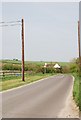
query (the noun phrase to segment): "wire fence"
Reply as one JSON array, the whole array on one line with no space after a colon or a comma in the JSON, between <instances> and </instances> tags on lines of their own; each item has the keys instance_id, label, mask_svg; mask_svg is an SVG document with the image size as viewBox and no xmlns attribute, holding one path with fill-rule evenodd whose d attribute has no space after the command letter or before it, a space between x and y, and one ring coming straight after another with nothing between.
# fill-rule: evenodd
<instances>
[{"instance_id":1,"label":"wire fence","mask_svg":"<svg viewBox=\"0 0 81 120\"><path fill-rule=\"evenodd\" d=\"M5 70L7 71L0 71L0 76L4 77L7 76L11 75L12 76L21 76L21 71L15 71L11 70L13 71L9 70Z\"/></svg>"},{"instance_id":2,"label":"wire fence","mask_svg":"<svg viewBox=\"0 0 81 120\"><path fill-rule=\"evenodd\" d=\"M0 27L4 27L11 26L22 25L21 22L22 21L12 21L8 22L0 22Z\"/></svg>"}]
</instances>

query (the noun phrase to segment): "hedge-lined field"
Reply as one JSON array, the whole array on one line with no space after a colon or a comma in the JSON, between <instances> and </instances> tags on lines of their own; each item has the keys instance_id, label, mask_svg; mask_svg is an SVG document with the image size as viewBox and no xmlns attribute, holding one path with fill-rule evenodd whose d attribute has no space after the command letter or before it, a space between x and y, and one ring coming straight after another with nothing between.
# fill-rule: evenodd
<instances>
[{"instance_id":1,"label":"hedge-lined field","mask_svg":"<svg viewBox=\"0 0 81 120\"><path fill-rule=\"evenodd\" d=\"M45 63L50 64L49 68L47 69L52 69L53 67L57 62L47 62L39 61L41 62L35 61L26 61L25 64L25 71L31 71L38 72L42 72L42 70L44 66ZM17 70L21 71L21 61L9 60L3 60L2 63L2 70ZM70 63L66 62L59 62L60 65L64 67L65 66ZM1 60L0 62L1 64ZM52 72L52 71L51 70L51 72Z\"/></svg>"}]
</instances>

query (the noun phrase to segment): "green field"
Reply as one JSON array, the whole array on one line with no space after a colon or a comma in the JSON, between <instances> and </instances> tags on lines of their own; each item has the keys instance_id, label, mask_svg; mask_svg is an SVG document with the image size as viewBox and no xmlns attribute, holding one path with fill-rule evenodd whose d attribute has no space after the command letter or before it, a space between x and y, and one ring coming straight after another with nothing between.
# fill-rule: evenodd
<instances>
[{"instance_id":1,"label":"green field","mask_svg":"<svg viewBox=\"0 0 81 120\"><path fill-rule=\"evenodd\" d=\"M51 62L47 61L25 61L25 64L33 64L40 65L44 65L44 63L53 64L57 63L58 62L54 62L50 61ZM21 64L21 63L20 59L19 61L11 60L0 60L0 63L5 63L9 64L7 63L11 64L9 63L14 64ZM59 62L60 65L64 66L70 63L68 62Z\"/></svg>"}]
</instances>

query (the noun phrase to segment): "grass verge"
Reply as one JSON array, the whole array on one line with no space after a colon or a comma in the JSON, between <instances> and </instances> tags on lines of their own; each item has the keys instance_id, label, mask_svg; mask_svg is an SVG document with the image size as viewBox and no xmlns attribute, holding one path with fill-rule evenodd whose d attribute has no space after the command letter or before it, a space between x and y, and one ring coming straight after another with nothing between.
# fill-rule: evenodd
<instances>
[{"instance_id":1,"label":"grass verge","mask_svg":"<svg viewBox=\"0 0 81 120\"><path fill-rule=\"evenodd\" d=\"M75 77L73 91L73 97L77 105L77 107L78 105L81 112L81 78L77 73L73 73L74 78Z\"/></svg>"},{"instance_id":2,"label":"grass verge","mask_svg":"<svg viewBox=\"0 0 81 120\"><path fill-rule=\"evenodd\" d=\"M41 79L44 78L54 75L52 74L45 74L39 73L41 74L30 75L26 75L25 78L25 82L21 80L21 77L16 77L10 76L6 78L6 77L3 78L1 82L0 80L0 91L6 90L20 86L33 82ZM12 80L12 78L13 78L13 79Z\"/></svg>"}]
</instances>

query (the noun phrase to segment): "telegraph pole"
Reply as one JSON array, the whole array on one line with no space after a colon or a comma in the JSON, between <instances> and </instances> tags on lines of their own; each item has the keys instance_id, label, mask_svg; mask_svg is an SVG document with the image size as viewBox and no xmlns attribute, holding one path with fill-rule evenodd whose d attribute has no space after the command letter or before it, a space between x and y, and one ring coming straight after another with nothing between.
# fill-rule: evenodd
<instances>
[{"instance_id":1,"label":"telegraph pole","mask_svg":"<svg viewBox=\"0 0 81 120\"><path fill-rule=\"evenodd\" d=\"M81 45L80 40L80 21L78 21L78 40L79 52L79 62L80 72L81 70L81 52L80 49L81 51L80 45L81 47L80 43Z\"/></svg>"},{"instance_id":2,"label":"telegraph pole","mask_svg":"<svg viewBox=\"0 0 81 120\"><path fill-rule=\"evenodd\" d=\"M80 54L80 21L78 21L78 40L79 52L79 59L81 57Z\"/></svg>"},{"instance_id":3,"label":"telegraph pole","mask_svg":"<svg viewBox=\"0 0 81 120\"><path fill-rule=\"evenodd\" d=\"M24 76L24 19L22 19L22 81L25 81Z\"/></svg>"}]
</instances>

